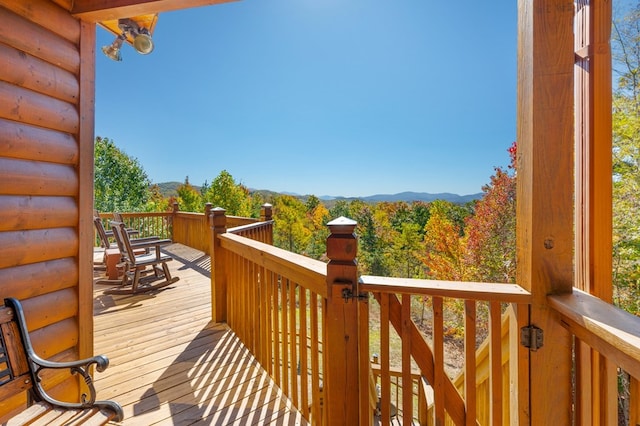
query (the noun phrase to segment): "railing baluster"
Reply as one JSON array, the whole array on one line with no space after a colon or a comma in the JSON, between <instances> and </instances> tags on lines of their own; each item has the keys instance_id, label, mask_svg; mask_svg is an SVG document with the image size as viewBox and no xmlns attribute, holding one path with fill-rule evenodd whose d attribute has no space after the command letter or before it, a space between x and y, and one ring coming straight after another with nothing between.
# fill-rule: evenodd
<instances>
[{"instance_id":1,"label":"railing baluster","mask_svg":"<svg viewBox=\"0 0 640 426\"><path fill-rule=\"evenodd\" d=\"M296 309L297 304L296 291L297 284L290 280L289 287L289 319L290 323L289 327L290 333L290 372L291 398L296 406L299 406L299 396L297 374L299 361L297 347L298 344L297 339L298 334L297 329L297 318L299 314L299 309Z\"/></svg>"},{"instance_id":2,"label":"railing baluster","mask_svg":"<svg viewBox=\"0 0 640 426\"><path fill-rule=\"evenodd\" d=\"M318 295L312 291L310 298L310 325L311 347L311 375L312 397L312 420L317 424L321 424L322 414L322 409L320 375L320 353L319 340Z\"/></svg>"},{"instance_id":3,"label":"railing baluster","mask_svg":"<svg viewBox=\"0 0 640 426\"><path fill-rule=\"evenodd\" d=\"M298 287L299 295L300 325L299 324L300 333L299 337L300 351L300 362L298 376L300 379L301 403L301 410L306 419L309 417L308 374L308 342L307 319L308 314L307 301L307 291L304 287L300 286Z\"/></svg>"},{"instance_id":4,"label":"railing baluster","mask_svg":"<svg viewBox=\"0 0 640 426\"><path fill-rule=\"evenodd\" d=\"M465 385L466 420L466 425L476 425L476 322L477 312L475 300L465 300L465 324L464 339L465 361L464 373Z\"/></svg>"},{"instance_id":5,"label":"railing baluster","mask_svg":"<svg viewBox=\"0 0 640 426\"><path fill-rule=\"evenodd\" d=\"M262 289L264 301L263 305L264 315L263 314L264 322L264 358L263 362L270 376L274 376L272 349L274 338L273 326L271 313L276 309L277 305L276 301L273 298L273 274L268 268L263 268L261 273Z\"/></svg>"},{"instance_id":6,"label":"railing baluster","mask_svg":"<svg viewBox=\"0 0 640 426\"><path fill-rule=\"evenodd\" d=\"M390 378L390 305L389 294L385 293L380 295L380 344L381 382L380 384L381 390L380 411L381 415L381 421L382 425L390 425L390 403L391 405L390 394L391 385Z\"/></svg>"},{"instance_id":7,"label":"railing baluster","mask_svg":"<svg viewBox=\"0 0 640 426\"><path fill-rule=\"evenodd\" d=\"M490 301L489 306L490 316L489 320L490 334L490 377L491 399L490 410L491 408L491 424L496 425L502 425L502 344L501 321L501 309L500 302L496 301Z\"/></svg>"},{"instance_id":8,"label":"railing baluster","mask_svg":"<svg viewBox=\"0 0 640 426\"><path fill-rule=\"evenodd\" d=\"M369 329L369 305L370 299L367 293L367 299L358 303L358 315L359 329L358 333L359 345L359 379L362 389L369 390L365 392L360 392L360 423L372 424L373 418L373 411L376 405L371 403L373 397L376 397L375 393L375 389L371 389L370 382L372 373L371 368L370 349L369 344L370 340Z\"/></svg>"},{"instance_id":9,"label":"railing baluster","mask_svg":"<svg viewBox=\"0 0 640 426\"><path fill-rule=\"evenodd\" d=\"M637 378L630 376L629 395L629 425L637 425L640 421L640 383Z\"/></svg>"},{"instance_id":10,"label":"railing baluster","mask_svg":"<svg viewBox=\"0 0 640 426\"><path fill-rule=\"evenodd\" d=\"M280 345L282 333L278 313L282 311L283 307L283 303L279 294L279 289L281 285L281 277L273 272L272 275L272 291L273 297L272 318L273 340L272 338L274 373L274 378L277 384L282 388L281 369Z\"/></svg>"},{"instance_id":11,"label":"railing baluster","mask_svg":"<svg viewBox=\"0 0 640 426\"><path fill-rule=\"evenodd\" d=\"M445 382L444 359L443 300L441 297L433 297L433 341L434 363L434 388L435 410L436 424L444 424L445 418Z\"/></svg>"},{"instance_id":12,"label":"railing baluster","mask_svg":"<svg viewBox=\"0 0 640 426\"><path fill-rule=\"evenodd\" d=\"M288 310L287 289L289 285L289 280L282 276L281 289L281 299L282 303L281 316L282 340L281 355L282 353L282 381L281 385L284 393L289 396L289 375L288 371L289 365L289 342L288 319Z\"/></svg>"},{"instance_id":13,"label":"railing baluster","mask_svg":"<svg viewBox=\"0 0 640 426\"><path fill-rule=\"evenodd\" d=\"M413 381L411 375L412 370L411 361L411 325L412 321L411 316L411 296L408 294L402 294L402 328L401 332L402 348L402 387L398 388L402 390L402 412L405 425L411 422L413 414Z\"/></svg>"}]
</instances>

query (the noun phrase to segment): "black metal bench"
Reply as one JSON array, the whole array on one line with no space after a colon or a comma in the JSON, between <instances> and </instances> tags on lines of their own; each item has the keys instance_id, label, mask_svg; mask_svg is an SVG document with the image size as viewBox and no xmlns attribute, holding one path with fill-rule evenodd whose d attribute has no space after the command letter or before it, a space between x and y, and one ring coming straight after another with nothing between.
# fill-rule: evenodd
<instances>
[{"instance_id":1,"label":"black metal bench","mask_svg":"<svg viewBox=\"0 0 640 426\"><path fill-rule=\"evenodd\" d=\"M9 424L30 424L34 421L44 424L105 424L111 421L122 421L123 411L118 403L111 401L96 401L96 393L90 373L92 365L100 373L107 368L109 361L104 355L70 362L53 362L40 358L34 351L30 340L22 307L18 299L8 298L4 302L5 307L0 307L0 402L23 392L28 392L27 396L28 406L8 420L3 418ZM88 394L83 394L78 403L58 401L47 394L42 385L41 372L51 369L67 369L70 373L81 375L82 381L86 386Z\"/></svg>"}]
</instances>

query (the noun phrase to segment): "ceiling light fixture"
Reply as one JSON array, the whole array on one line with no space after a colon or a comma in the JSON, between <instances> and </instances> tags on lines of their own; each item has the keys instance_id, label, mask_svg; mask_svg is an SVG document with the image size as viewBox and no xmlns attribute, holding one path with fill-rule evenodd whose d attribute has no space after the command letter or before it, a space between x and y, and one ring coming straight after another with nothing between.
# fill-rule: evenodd
<instances>
[{"instance_id":1,"label":"ceiling light fixture","mask_svg":"<svg viewBox=\"0 0 640 426\"><path fill-rule=\"evenodd\" d=\"M112 44L107 46L102 47L103 53L109 58L115 61L121 61L122 59L120 51L123 42L131 38L131 44L138 53L145 55L153 52L154 46L150 32L147 28L141 27L133 20L129 18L125 18L118 21L118 26L122 33L118 35Z\"/></svg>"}]
</instances>

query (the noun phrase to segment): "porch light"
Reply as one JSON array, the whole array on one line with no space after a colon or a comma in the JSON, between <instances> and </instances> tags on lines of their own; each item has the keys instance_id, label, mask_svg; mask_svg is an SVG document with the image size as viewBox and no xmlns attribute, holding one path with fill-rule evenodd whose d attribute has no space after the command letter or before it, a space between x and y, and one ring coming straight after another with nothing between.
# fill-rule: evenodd
<instances>
[{"instance_id":1,"label":"porch light","mask_svg":"<svg viewBox=\"0 0 640 426\"><path fill-rule=\"evenodd\" d=\"M111 45L103 46L102 49L103 53L109 58L115 61L122 61L122 57L120 51L122 45L126 37L125 38L124 34L117 37Z\"/></svg>"},{"instance_id":2,"label":"porch light","mask_svg":"<svg viewBox=\"0 0 640 426\"><path fill-rule=\"evenodd\" d=\"M121 61L122 59L120 51L122 44L126 40L128 34L133 40L132 45L137 52L144 55L151 53L153 51L154 47L150 31L146 28L140 27L134 20L127 18L118 20L118 26L122 32L121 34L117 36L113 43L110 45L102 47L103 53L109 58L116 61Z\"/></svg>"}]
</instances>

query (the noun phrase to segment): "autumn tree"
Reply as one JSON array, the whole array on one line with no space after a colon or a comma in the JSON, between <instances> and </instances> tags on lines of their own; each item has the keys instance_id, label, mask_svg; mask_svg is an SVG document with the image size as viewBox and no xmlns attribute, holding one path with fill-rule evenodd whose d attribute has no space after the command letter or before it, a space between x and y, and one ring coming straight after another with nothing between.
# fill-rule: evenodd
<instances>
[{"instance_id":1,"label":"autumn tree","mask_svg":"<svg viewBox=\"0 0 640 426\"><path fill-rule=\"evenodd\" d=\"M495 173L490 179L490 183L482 188L484 194L476 204L474 215L468 217L465 227L466 241L466 261L469 266L470 278L475 281L488 282L500 282L511 283L515 282L516 262L516 178L515 171L517 146L515 141L508 150L510 157L510 164L506 170L499 167L495 167Z\"/></svg>"},{"instance_id":2,"label":"autumn tree","mask_svg":"<svg viewBox=\"0 0 640 426\"><path fill-rule=\"evenodd\" d=\"M295 197L288 195L280 195L275 198L273 206L274 230L274 245L281 248L297 253L302 254L308 245L311 236L311 232L306 222L306 207L304 203Z\"/></svg>"},{"instance_id":3,"label":"autumn tree","mask_svg":"<svg viewBox=\"0 0 640 426\"><path fill-rule=\"evenodd\" d=\"M463 281L468 278L469 273L465 259L466 242L463 237L464 231L460 221L464 224L464 218L460 207L444 200L436 200L431 205L429 219L426 223L424 241L425 253L424 262L428 270L429 278L441 280Z\"/></svg>"},{"instance_id":4,"label":"autumn tree","mask_svg":"<svg viewBox=\"0 0 640 426\"><path fill-rule=\"evenodd\" d=\"M149 193L149 197L143 211L148 212L163 212L171 210L171 205L172 207L174 201L173 197L167 198L162 195L160 188L157 184L153 184L150 188Z\"/></svg>"},{"instance_id":5,"label":"autumn tree","mask_svg":"<svg viewBox=\"0 0 640 426\"><path fill-rule=\"evenodd\" d=\"M114 142L108 138L96 137L94 148L94 208L102 212L120 212L143 211L149 196L150 181L146 173L137 159L128 155L116 146Z\"/></svg>"}]
</instances>

